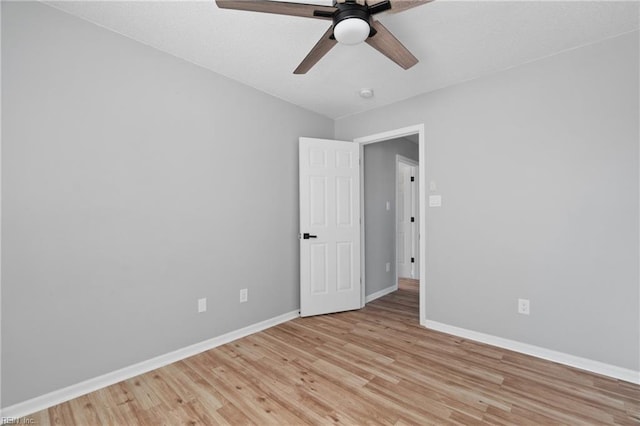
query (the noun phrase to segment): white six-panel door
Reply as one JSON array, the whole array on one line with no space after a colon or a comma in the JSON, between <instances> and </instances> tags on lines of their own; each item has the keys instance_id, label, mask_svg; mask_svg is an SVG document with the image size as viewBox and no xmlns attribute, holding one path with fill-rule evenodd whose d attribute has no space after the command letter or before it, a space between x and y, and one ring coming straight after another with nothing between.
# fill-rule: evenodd
<instances>
[{"instance_id":1,"label":"white six-panel door","mask_svg":"<svg viewBox=\"0 0 640 426\"><path fill-rule=\"evenodd\" d=\"M309 316L356 309L361 307L360 261L360 200L359 147L356 143L320 139L300 138L299 151L300 206L300 254L301 274L300 283L301 305L301 316Z\"/></svg>"}]
</instances>

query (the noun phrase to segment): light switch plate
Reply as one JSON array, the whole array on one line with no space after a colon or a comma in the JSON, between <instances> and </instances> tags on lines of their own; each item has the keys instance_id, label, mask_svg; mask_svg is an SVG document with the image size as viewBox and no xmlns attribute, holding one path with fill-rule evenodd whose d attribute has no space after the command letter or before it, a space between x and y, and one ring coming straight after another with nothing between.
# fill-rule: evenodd
<instances>
[{"instance_id":1,"label":"light switch plate","mask_svg":"<svg viewBox=\"0 0 640 426\"><path fill-rule=\"evenodd\" d=\"M442 203L442 200L441 195L430 195L429 198L429 207L441 207Z\"/></svg>"},{"instance_id":2,"label":"light switch plate","mask_svg":"<svg viewBox=\"0 0 640 426\"><path fill-rule=\"evenodd\" d=\"M207 299L205 298L202 298L198 299L198 313L201 313L206 311L207 309Z\"/></svg>"}]
</instances>

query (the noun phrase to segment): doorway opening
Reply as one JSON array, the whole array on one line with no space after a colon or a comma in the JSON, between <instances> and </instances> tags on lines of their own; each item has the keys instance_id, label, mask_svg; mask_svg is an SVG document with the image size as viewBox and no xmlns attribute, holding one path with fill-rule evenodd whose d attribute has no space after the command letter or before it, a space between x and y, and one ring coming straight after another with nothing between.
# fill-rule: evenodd
<instances>
[{"instance_id":1,"label":"doorway opening","mask_svg":"<svg viewBox=\"0 0 640 426\"><path fill-rule=\"evenodd\" d=\"M424 192L425 170L425 153L424 124L404 128L354 139L360 146L360 156L362 163L360 170L361 194L361 249L362 305L368 302L398 289L399 278L408 278L412 281L402 280L402 284L408 284L416 287L419 294L419 312L420 324L425 325L425 267L426 239L419 236L425 236L425 199ZM406 273L406 269L400 270L398 259L398 221L396 217L399 210L397 193L398 187L396 165L398 161L397 154L413 161L414 173L414 180L417 184L414 206L414 220L412 229L416 231L413 252L413 277L401 277ZM384 157L391 155L391 162L385 165L379 162ZM385 228L377 229L380 225Z\"/></svg>"}]
</instances>

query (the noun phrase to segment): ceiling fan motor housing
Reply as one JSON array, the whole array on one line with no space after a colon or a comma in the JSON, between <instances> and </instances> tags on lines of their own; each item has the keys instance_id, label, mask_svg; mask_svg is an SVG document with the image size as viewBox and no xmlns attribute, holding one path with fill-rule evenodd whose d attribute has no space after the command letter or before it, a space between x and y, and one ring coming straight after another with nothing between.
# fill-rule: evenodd
<instances>
[{"instance_id":1,"label":"ceiling fan motor housing","mask_svg":"<svg viewBox=\"0 0 640 426\"><path fill-rule=\"evenodd\" d=\"M347 1L343 3L337 3L335 7L338 9L335 13L333 17L334 26L345 19L354 18L358 18L363 20L369 24L370 14L367 6L358 4L354 1Z\"/></svg>"},{"instance_id":2,"label":"ceiling fan motor housing","mask_svg":"<svg viewBox=\"0 0 640 426\"><path fill-rule=\"evenodd\" d=\"M362 25L359 21L349 21L350 25L358 26L360 31L366 31L367 35L363 35L365 39L374 35L376 32L370 24L371 16L368 6L359 4L352 0L348 0L343 3L338 3L334 6L338 9L333 15L334 33L334 38L338 39L338 41L345 42L340 40L340 36L336 37L336 32L340 32L339 24L344 21L352 19L361 21L366 25ZM347 44L356 44L364 40L360 39L351 43L344 43Z\"/></svg>"}]
</instances>

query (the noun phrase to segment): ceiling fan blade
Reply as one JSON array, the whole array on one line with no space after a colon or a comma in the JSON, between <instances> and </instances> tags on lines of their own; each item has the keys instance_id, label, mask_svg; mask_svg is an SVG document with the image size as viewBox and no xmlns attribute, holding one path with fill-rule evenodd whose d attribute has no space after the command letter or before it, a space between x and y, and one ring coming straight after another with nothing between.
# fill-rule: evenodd
<instances>
[{"instance_id":1,"label":"ceiling fan blade","mask_svg":"<svg viewBox=\"0 0 640 426\"><path fill-rule=\"evenodd\" d=\"M333 34L333 24L324 34L296 69L293 74L304 74L308 71L327 53L338 43L332 36Z\"/></svg>"},{"instance_id":2,"label":"ceiling fan blade","mask_svg":"<svg viewBox=\"0 0 640 426\"><path fill-rule=\"evenodd\" d=\"M391 0L370 0L371 3L368 2L367 5L368 11L370 15L374 15L391 9L392 5L390 1Z\"/></svg>"},{"instance_id":3,"label":"ceiling fan blade","mask_svg":"<svg viewBox=\"0 0 640 426\"><path fill-rule=\"evenodd\" d=\"M368 38L366 42L377 50L400 66L404 69L407 69L418 63L418 59L385 27L378 21L372 21L371 26L378 32L373 36Z\"/></svg>"},{"instance_id":4,"label":"ceiling fan blade","mask_svg":"<svg viewBox=\"0 0 640 426\"><path fill-rule=\"evenodd\" d=\"M419 6L429 3L434 0L391 0L391 10L387 13L396 13Z\"/></svg>"},{"instance_id":5,"label":"ceiling fan blade","mask_svg":"<svg viewBox=\"0 0 640 426\"><path fill-rule=\"evenodd\" d=\"M370 7L372 7L377 6L375 5L388 1L386 0L366 0L366 4Z\"/></svg>"},{"instance_id":6,"label":"ceiling fan blade","mask_svg":"<svg viewBox=\"0 0 640 426\"><path fill-rule=\"evenodd\" d=\"M316 5L310 4L282 2L267 0L215 0L218 8L260 12L312 18L331 20L333 13L338 9L332 6Z\"/></svg>"}]
</instances>

